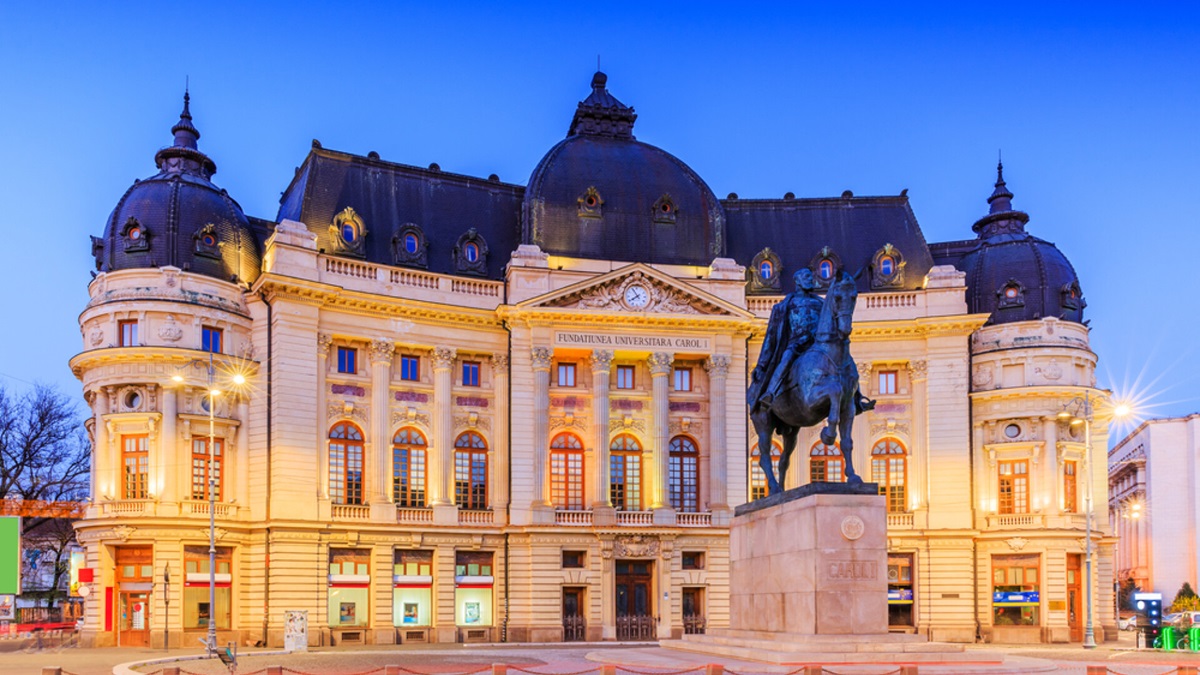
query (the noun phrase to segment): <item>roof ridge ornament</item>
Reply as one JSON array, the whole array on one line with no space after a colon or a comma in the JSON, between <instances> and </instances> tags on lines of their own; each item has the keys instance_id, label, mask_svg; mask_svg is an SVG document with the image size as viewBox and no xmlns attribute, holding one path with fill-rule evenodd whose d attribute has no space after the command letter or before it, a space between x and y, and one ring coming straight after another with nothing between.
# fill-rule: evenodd
<instances>
[{"instance_id":1,"label":"roof ridge ornament","mask_svg":"<svg viewBox=\"0 0 1200 675\"><path fill-rule=\"evenodd\" d=\"M625 105L609 93L606 87L607 79L606 74L598 70L594 75L591 82L592 92L585 100L579 103L571 124L568 135L587 135L629 139L633 139L632 129L637 116L633 108Z\"/></svg>"}]
</instances>

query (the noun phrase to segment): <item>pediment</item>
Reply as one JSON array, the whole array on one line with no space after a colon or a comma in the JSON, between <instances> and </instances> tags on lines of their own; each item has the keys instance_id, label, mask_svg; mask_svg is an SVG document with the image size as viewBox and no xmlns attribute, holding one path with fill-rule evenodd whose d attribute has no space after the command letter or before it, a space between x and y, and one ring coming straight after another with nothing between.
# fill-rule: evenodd
<instances>
[{"instance_id":1,"label":"pediment","mask_svg":"<svg viewBox=\"0 0 1200 675\"><path fill-rule=\"evenodd\" d=\"M744 309L640 263L628 266L614 271L520 303L519 307L548 309L553 308L648 314L678 314L747 317L753 316Z\"/></svg>"}]
</instances>

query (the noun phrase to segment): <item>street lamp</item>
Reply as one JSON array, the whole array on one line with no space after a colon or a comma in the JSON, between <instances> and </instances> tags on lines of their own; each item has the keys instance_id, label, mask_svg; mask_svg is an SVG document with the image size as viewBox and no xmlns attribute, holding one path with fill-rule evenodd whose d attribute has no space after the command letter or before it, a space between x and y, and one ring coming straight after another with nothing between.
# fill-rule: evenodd
<instances>
[{"instance_id":1,"label":"street lamp","mask_svg":"<svg viewBox=\"0 0 1200 675\"><path fill-rule=\"evenodd\" d=\"M1088 488L1086 494L1086 509L1085 520L1086 524L1085 575L1085 609L1086 621L1083 648L1088 649L1096 648L1093 624L1092 574L1094 550L1092 536L1094 474L1091 438L1091 427L1094 420L1094 412L1093 401L1090 397L1090 392L1085 392L1083 397L1078 396L1069 401L1057 415L1060 420L1066 421L1073 427L1083 424L1085 439L1085 455L1087 460L1088 478ZM1123 403L1115 406L1112 412L1115 417L1123 417L1130 412L1129 406Z\"/></svg>"},{"instance_id":2,"label":"street lamp","mask_svg":"<svg viewBox=\"0 0 1200 675\"><path fill-rule=\"evenodd\" d=\"M209 601L207 626L206 649L207 655L211 657L217 653L215 589L216 585L216 541L215 512L217 483L215 449L215 399L223 393L215 387L216 374L215 370L214 353L210 352L207 360L201 359L192 359L180 368L180 372L171 377L174 382L182 383L184 378L181 372L191 367L204 368L207 378L208 415L209 419L208 440L208 473L207 488L210 520L209 527ZM246 384L246 377L238 371L230 379L231 383L238 386Z\"/></svg>"}]
</instances>

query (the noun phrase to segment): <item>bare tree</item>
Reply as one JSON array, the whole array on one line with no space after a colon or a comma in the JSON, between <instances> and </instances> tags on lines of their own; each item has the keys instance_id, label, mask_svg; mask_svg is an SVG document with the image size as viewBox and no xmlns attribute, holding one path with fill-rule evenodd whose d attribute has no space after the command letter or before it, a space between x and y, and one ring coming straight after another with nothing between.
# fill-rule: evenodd
<instances>
[{"instance_id":1,"label":"bare tree","mask_svg":"<svg viewBox=\"0 0 1200 675\"><path fill-rule=\"evenodd\" d=\"M83 500L87 496L90 461L90 446L78 406L67 396L50 387L38 385L21 395L14 395L0 386L0 498L10 502L58 502ZM38 527L45 517L26 517L22 529L26 532Z\"/></svg>"}]
</instances>

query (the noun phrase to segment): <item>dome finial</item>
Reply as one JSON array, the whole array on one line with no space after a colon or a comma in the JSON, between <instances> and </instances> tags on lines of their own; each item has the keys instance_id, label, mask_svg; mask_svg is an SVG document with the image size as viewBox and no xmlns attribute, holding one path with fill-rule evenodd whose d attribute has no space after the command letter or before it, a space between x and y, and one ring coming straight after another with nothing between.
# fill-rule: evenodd
<instances>
[{"instance_id":1,"label":"dome finial","mask_svg":"<svg viewBox=\"0 0 1200 675\"><path fill-rule=\"evenodd\" d=\"M993 214L1012 210L1011 200L1014 195L1007 188L1003 176L1003 167L1002 158L998 160L997 171L997 178L992 195L988 198L988 202L991 206L989 212Z\"/></svg>"},{"instance_id":2,"label":"dome finial","mask_svg":"<svg viewBox=\"0 0 1200 675\"><path fill-rule=\"evenodd\" d=\"M569 129L569 135L580 134L632 139L632 127L637 117L632 108L623 104L606 90L607 74L597 69L591 81L592 92L584 101L580 102Z\"/></svg>"},{"instance_id":3,"label":"dome finial","mask_svg":"<svg viewBox=\"0 0 1200 675\"><path fill-rule=\"evenodd\" d=\"M156 164L164 171L175 171L200 174L207 179L217 170L213 161L197 149L200 133L193 124L190 109L190 89L186 83L183 106L178 122L171 129L174 139L173 144L159 151L155 157ZM176 158L181 161L171 162L170 158Z\"/></svg>"},{"instance_id":4,"label":"dome finial","mask_svg":"<svg viewBox=\"0 0 1200 675\"><path fill-rule=\"evenodd\" d=\"M192 116L190 112L190 94L188 86L185 84L184 104L179 121L173 126L171 130L175 137L174 147L185 147L193 149L197 149L197 142L200 137L200 133L195 127L192 122Z\"/></svg>"}]
</instances>

